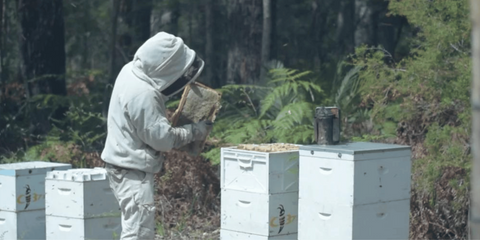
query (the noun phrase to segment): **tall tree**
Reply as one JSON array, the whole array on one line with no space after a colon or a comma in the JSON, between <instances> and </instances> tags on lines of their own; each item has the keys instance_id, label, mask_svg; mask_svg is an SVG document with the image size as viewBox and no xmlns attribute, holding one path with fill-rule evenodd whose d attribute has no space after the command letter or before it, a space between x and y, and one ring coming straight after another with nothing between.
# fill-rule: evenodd
<instances>
[{"instance_id":1,"label":"tall tree","mask_svg":"<svg viewBox=\"0 0 480 240\"><path fill-rule=\"evenodd\" d=\"M472 57L473 61L472 65L473 72L471 96L472 114L472 123L471 142L473 157L473 164L471 172L471 201L469 225L471 226L471 232L470 239L480 239L480 2L476 0L470 0L472 26Z\"/></svg>"},{"instance_id":2,"label":"tall tree","mask_svg":"<svg viewBox=\"0 0 480 240\"><path fill-rule=\"evenodd\" d=\"M354 35L355 31L355 2L351 0L340 0L339 4L340 4L338 13L337 18L337 28L335 38L336 42L338 43L337 48L337 56L345 55L343 54L348 53L353 53L354 49L355 41Z\"/></svg>"},{"instance_id":3,"label":"tall tree","mask_svg":"<svg viewBox=\"0 0 480 240\"><path fill-rule=\"evenodd\" d=\"M117 35L117 31L118 19L120 3L119 0L111 0L112 7L111 12L111 26L110 47L110 57L109 82L110 84L114 84L117 72L116 67L116 62L117 56L116 58Z\"/></svg>"},{"instance_id":4,"label":"tall tree","mask_svg":"<svg viewBox=\"0 0 480 240\"><path fill-rule=\"evenodd\" d=\"M179 20L181 12L181 4L180 0L173 0L167 2L166 7L168 9L166 15L165 20L167 24L165 30L166 31L174 35L178 35L180 31L179 26Z\"/></svg>"},{"instance_id":5,"label":"tall tree","mask_svg":"<svg viewBox=\"0 0 480 240\"><path fill-rule=\"evenodd\" d=\"M63 2L62 0L51 0L47 1L35 0L25 1L17 0L17 9L21 27L21 35L20 40L22 60L22 72L24 77L27 82L29 96L41 94L45 94L66 95L65 68L65 52ZM45 112L37 111L34 118L31 123L36 123L35 128L38 133L43 133L49 129L48 118ZM58 119L63 117L63 111L60 109L53 114L53 117Z\"/></svg>"},{"instance_id":6,"label":"tall tree","mask_svg":"<svg viewBox=\"0 0 480 240\"><path fill-rule=\"evenodd\" d=\"M262 24L262 1L254 0L230 0L228 3L228 12L230 44L228 52L227 83L254 83L258 78L260 73L261 59Z\"/></svg>"},{"instance_id":7,"label":"tall tree","mask_svg":"<svg viewBox=\"0 0 480 240\"><path fill-rule=\"evenodd\" d=\"M214 66L216 66L215 62L214 51L214 32L215 34L214 25L214 8L215 0L206 0L205 3L205 61L205 71L206 79L205 83L210 85L216 88L220 86L214 78Z\"/></svg>"},{"instance_id":8,"label":"tall tree","mask_svg":"<svg viewBox=\"0 0 480 240\"><path fill-rule=\"evenodd\" d=\"M90 11L91 6L90 1L92 0L85 0L84 4L83 15L83 23L82 25L84 33L80 36L82 36L83 49L82 54L82 60L81 64L82 68L87 69L89 68L88 63L90 50L89 52L89 34L87 34L89 29L88 22L91 18Z\"/></svg>"},{"instance_id":9,"label":"tall tree","mask_svg":"<svg viewBox=\"0 0 480 240\"><path fill-rule=\"evenodd\" d=\"M150 19L153 6L152 0L121 0L120 2L119 15L125 24L127 30L120 35L120 46L122 51L121 53L125 61L123 62L125 63L131 60L138 47L150 37Z\"/></svg>"},{"instance_id":10,"label":"tall tree","mask_svg":"<svg viewBox=\"0 0 480 240\"><path fill-rule=\"evenodd\" d=\"M277 0L270 0L271 10L270 14L271 16L271 25L270 44L270 58L272 59L276 59L277 57L277 46L276 42L277 36Z\"/></svg>"},{"instance_id":11,"label":"tall tree","mask_svg":"<svg viewBox=\"0 0 480 240\"><path fill-rule=\"evenodd\" d=\"M355 0L355 23L357 23L354 34L355 40L355 45L356 47L360 46L364 44L371 45L376 45L376 37L377 23L376 19L377 13L375 9L375 5L369 0Z\"/></svg>"},{"instance_id":12,"label":"tall tree","mask_svg":"<svg viewBox=\"0 0 480 240\"><path fill-rule=\"evenodd\" d=\"M4 9L6 8L5 4L5 0L1 0L0 3L0 71L1 71L0 75L1 81L0 83L2 87L0 89L0 103L2 103L2 99L4 98L6 85L6 81L5 72L6 70L4 64L4 54L5 50L4 45L4 37L5 27L4 29L6 19L5 18L5 13ZM0 109L2 109L2 106L0 106Z\"/></svg>"},{"instance_id":13,"label":"tall tree","mask_svg":"<svg viewBox=\"0 0 480 240\"><path fill-rule=\"evenodd\" d=\"M117 29L119 12L120 4L119 0L111 0L111 24L110 45L109 74L108 83L109 83L105 89L104 95L103 106L103 116L107 116L110 99L112 89L116 79L117 71L117 49L116 51L117 43Z\"/></svg>"},{"instance_id":14,"label":"tall tree","mask_svg":"<svg viewBox=\"0 0 480 240\"><path fill-rule=\"evenodd\" d=\"M134 18L135 40L141 44L149 38L151 34L150 27L150 21L153 5L153 0L135 0L134 3L134 8L133 8L135 13Z\"/></svg>"},{"instance_id":15,"label":"tall tree","mask_svg":"<svg viewBox=\"0 0 480 240\"><path fill-rule=\"evenodd\" d=\"M271 41L272 24L271 13L271 0L263 0L263 27L262 36L261 59L261 69L260 78L261 80L265 78L266 72L266 68L267 64L270 59Z\"/></svg>"}]
</instances>

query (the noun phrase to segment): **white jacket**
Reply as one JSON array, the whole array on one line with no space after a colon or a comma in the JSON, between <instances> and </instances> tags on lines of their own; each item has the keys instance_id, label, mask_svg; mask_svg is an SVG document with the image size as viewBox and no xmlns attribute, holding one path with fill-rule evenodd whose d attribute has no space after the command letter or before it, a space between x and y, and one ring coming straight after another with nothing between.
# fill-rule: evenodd
<instances>
[{"instance_id":1,"label":"white jacket","mask_svg":"<svg viewBox=\"0 0 480 240\"><path fill-rule=\"evenodd\" d=\"M151 173L156 173L160 171L163 161L163 156L159 153L180 147L192 141L192 125L186 125L182 127L172 127L166 117L165 101L168 97L161 93L183 75L192 64L195 58L195 52L187 47L180 38L174 36L164 32L160 32L148 40L138 49L132 62L125 65L117 77L112 94L109 107L107 124L108 130L106 142L101 157L105 162L121 167L140 170ZM170 96L182 90L184 85L170 92Z\"/></svg>"}]
</instances>

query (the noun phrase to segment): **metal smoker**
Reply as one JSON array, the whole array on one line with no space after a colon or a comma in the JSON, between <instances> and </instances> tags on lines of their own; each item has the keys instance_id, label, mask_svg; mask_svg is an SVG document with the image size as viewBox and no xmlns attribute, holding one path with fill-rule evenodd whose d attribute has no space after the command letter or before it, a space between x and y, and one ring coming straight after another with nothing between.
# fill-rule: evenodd
<instances>
[{"instance_id":1,"label":"metal smoker","mask_svg":"<svg viewBox=\"0 0 480 240\"><path fill-rule=\"evenodd\" d=\"M315 110L314 126L315 136L315 141L320 145L337 145L340 141L340 123L341 113L339 107L317 107Z\"/></svg>"}]
</instances>

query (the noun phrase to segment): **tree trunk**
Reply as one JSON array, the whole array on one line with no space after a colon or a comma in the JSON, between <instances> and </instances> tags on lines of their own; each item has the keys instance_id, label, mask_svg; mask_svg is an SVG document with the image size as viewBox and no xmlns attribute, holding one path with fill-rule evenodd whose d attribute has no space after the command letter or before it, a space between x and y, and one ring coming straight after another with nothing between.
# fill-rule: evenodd
<instances>
[{"instance_id":1,"label":"tree trunk","mask_svg":"<svg viewBox=\"0 0 480 240\"><path fill-rule=\"evenodd\" d=\"M192 20L194 12L192 8L193 7L188 7L187 20L188 18L188 42L191 46L193 43L193 24Z\"/></svg>"},{"instance_id":2,"label":"tree trunk","mask_svg":"<svg viewBox=\"0 0 480 240\"><path fill-rule=\"evenodd\" d=\"M20 42L24 76L28 82L28 90L31 96L41 94L66 95L65 68L65 52L63 4L63 0L53 0L45 1L37 0L25 1L17 0L18 14L21 27L21 35ZM49 129L48 117L45 112L40 111L36 111L35 118L31 122L36 124L35 129L39 134L44 133ZM63 118L64 109L59 109L53 115L54 118L59 119Z\"/></svg>"},{"instance_id":3,"label":"tree trunk","mask_svg":"<svg viewBox=\"0 0 480 240\"><path fill-rule=\"evenodd\" d=\"M205 9L206 33L205 34L206 37L205 42L205 73L206 79L205 83L212 86L214 88L220 87L220 84L216 80L214 76L214 66L216 66L215 62L214 51L214 31L215 33L214 26L214 6L215 0L206 0Z\"/></svg>"},{"instance_id":4,"label":"tree trunk","mask_svg":"<svg viewBox=\"0 0 480 240\"><path fill-rule=\"evenodd\" d=\"M150 19L153 6L152 0L121 0L120 3L118 16L120 16L127 28L127 30L119 34L118 50L119 50L124 61L120 64L122 65L130 61L133 57L136 51L150 36Z\"/></svg>"},{"instance_id":5,"label":"tree trunk","mask_svg":"<svg viewBox=\"0 0 480 240\"><path fill-rule=\"evenodd\" d=\"M111 24L110 47L110 58L109 75L107 87L105 88L103 104L103 116L107 116L110 99L112 89L116 79L117 74L116 61L117 29L119 10L120 5L119 0L111 0Z\"/></svg>"},{"instance_id":6,"label":"tree trunk","mask_svg":"<svg viewBox=\"0 0 480 240\"><path fill-rule=\"evenodd\" d=\"M308 62L310 63L309 68L314 69L318 69L321 64L321 62L326 60L327 51L323 51L322 44L322 35L327 35L327 25L328 11L331 11L333 8L333 1L326 1L316 0L311 2L311 18L309 38L310 42L311 49L305 53L308 58Z\"/></svg>"},{"instance_id":7,"label":"tree trunk","mask_svg":"<svg viewBox=\"0 0 480 240\"><path fill-rule=\"evenodd\" d=\"M472 56L473 64L472 62L473 75L471 99L472 109L472 130L471 147L473 155L473 163L471 175L471 204L469 224L471 228L471 232L470 239L480 239L480 2L477 0L470 0L471 7L472 29Z\"/></svg>"},{"instance_id":8,"label":"tree trunk","mask_svg":"<svg viewBox=\"0 0 480 240\"><path fill-rule=\"evenodd\" d=\"M137 48L144 42L150 38L150 19L152 11L153 5L153 0L135 0L134 3L134 24L135 34L134 39L137 44Z\"/></svg>"},{"instance_id":9,"label":"tree trunk","mask_svg":"<svg viewBox=\"0 0 480 240\"><path fill-rule=\"evenodd\" d=\"M355 38L355 47L357 47L365 44L371 46L376 44L376 32L377 22L375 21L375 17L376 11L375 13L374 6L367 0L355 0L355 23L357 23L354 34Z\"/></svg>"},{"instance_id":10,"label":"tree trunk","mask_svg":"<svg viewBox=\"0 0 480 240\"><path fill-rule=\"evenodd\" d=\"M115 82L116 77L117 73L116 66L116 47L117 29L119 10L119 5L120 5L118 0L111 0L112 5L111 22L111 28L110 49L110 60L109 79L109 83L113 85Z\"/></svg>"},{"instance_id":11,"label":"tree trunk","mask_svg":"<svg viewBox=\"0 0 480 240\"><path fill-rule=\"evenodd\" d=\"M3 100L5 96L6 83L6 79L5 72L6 71L4 63L4 54L5 50L4 45L4 35L7 35L3 32L5 31L4 25L5 19L5 13L4 9L6 8L5 4L5 0L0 1L0 72L1 83L0 94L0 104L3 104ZM0 105L0 111L1 113L2 106Z\"/></svg>"},{"instance_id":12,"label":"tree trunk","mask_svg":"<svg viewBox=\"0 0 480 240\"><path fill-rule=\"evenodd\" d=\"M354 52L355 40L354 36L355 30L355 2L352 0L340 0L340 7L337 18L337 29L335 38L337 43L338 43L337 48L337 56L344 56L345 54L349 54Z\"/></svg>"},{"instance_id":13,"label":"tree trunk","mask_svg":"<svg viewBox=\"0 0 480 240\"><path fill-rule=\"evenodd\" d=\"M378 24L377 39L378 45L381 45L386 51L390 53L392 57L395 57L395 50L399 41L404 23L407 22L405 16L394 16L388 15L389 10L388 9L388 2L383 2L378 4L377 3L378 20Z\"/></svg>"},{"instance_id":14,"label":"tree trunk","mask_svg":"<svg viewBox=\"0 0 480 240\"><path fill-rule=\"evenodd\" d=\"M90 69L89 62L90 55L89 50L89 34L87 34L89 30L88 22L91 18L90 11L90 0L85 0L85 4L84 2L85 7L83 10L83 25L82 42L83 43L82 60L81 65L83 69Z\"/></svg>"},{"instance_id":15,"label":"tree trunk","mask_svg":"<svg viewBox=\"0 0 480 240\"><path fill-rule=\"evenodd\" d=\"M230 44L228 52L227 81L229 83L250 84L256 82L260 73L261 59L262 23L261 19L262 11L262 2L255 0L230 0L228 3L228 19L230 34Z\"/></svg>"},{"instance_id":16,"label":"tree trunk","mask_svg":"<svg viewBox=\"0 0 480 240\"><path fill-rule=\"evenodd\" d=\"M180 2L177 0L175 0L172 4L170 8L170 17L169 22L166 29L167 29L167 32L176 36L178 36L179 32L179 28L180 8Z\"/></svg>"},{"instance_id":17,"label":"tree trunk","mask_svg":"<svg viewBox=\"0 0 480 240\"><path fill-rule=\"evenodd\" d=\"M271 39L272 20L271 17L271 0L263 0L263 28L262 37L261 60L261 69L260 80L261 80L265 79L267 71L266 72L267 64L270 59Z\"/></svg>"},{"instance_id":18,"label":"tree trunk","mask_svg":"<svg viewBox=\"0 0 480 240\"><path fill-rule=\"evenodd\" d=\"M276 25L277 21L277 0L270 0L271 10L271 25L270 44L270 59L276 59L277 57L277 46L276 42L277 36L277 29Z\"/></svg>"}]
</instances>

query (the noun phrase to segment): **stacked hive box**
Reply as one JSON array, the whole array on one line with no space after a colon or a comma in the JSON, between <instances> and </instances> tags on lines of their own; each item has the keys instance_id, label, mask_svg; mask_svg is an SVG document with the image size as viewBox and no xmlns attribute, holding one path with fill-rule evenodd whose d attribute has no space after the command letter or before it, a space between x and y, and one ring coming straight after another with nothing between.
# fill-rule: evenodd
<instances>
[{"instance_id":1,"label":"stacked hive box","mask_svg":"<svg viewBox=\"0 0 480 240\"><path fill-rule=\"evenodd\" d=\"M118 239L121 232L121 214L119 206L110 188L105 169L101 168L93 169L74 169L66 171L54 171L47 174L45 185L46 191L46 239Z\"/></svg>"},{"instance_id":2,"label":"stacked hive box","mask_svg":"<svg viewBox=\"0 0 480 240\"><path fill-rule=\"evenodd\" d=\"M256 239L260 240L273 239L297 239L298 186L298 150L294 150L279 152L264 152L243 150L235 147L221 149L221 239L229 240L242 239Z\"/></svg>"},{"instance_id":3,"label":"stacked hive box","mask_svg":"<svg viewBox=\"0 0 480 240\"><path fill-rule=\"evenodd\" d=\"M350 143L352 144L321 146L300 146L299 212L299 239L408 239L409 231L410 178L411 174L410 148L405 146L373 143Z\"/></svg>"},{"instance_id":4,"label":"stacked hive box","mask_svg":"<svg viewBox=\"0 0 480 240\"><path fill-rule=\"evenodd\" d=\"M45 176L48 171L57 170L64 170L72 168L70 164L65 164L46 162L20 162L22 163L0 164L0 240L17 239L45 239Z\"/></svg>"}]
</instances>

